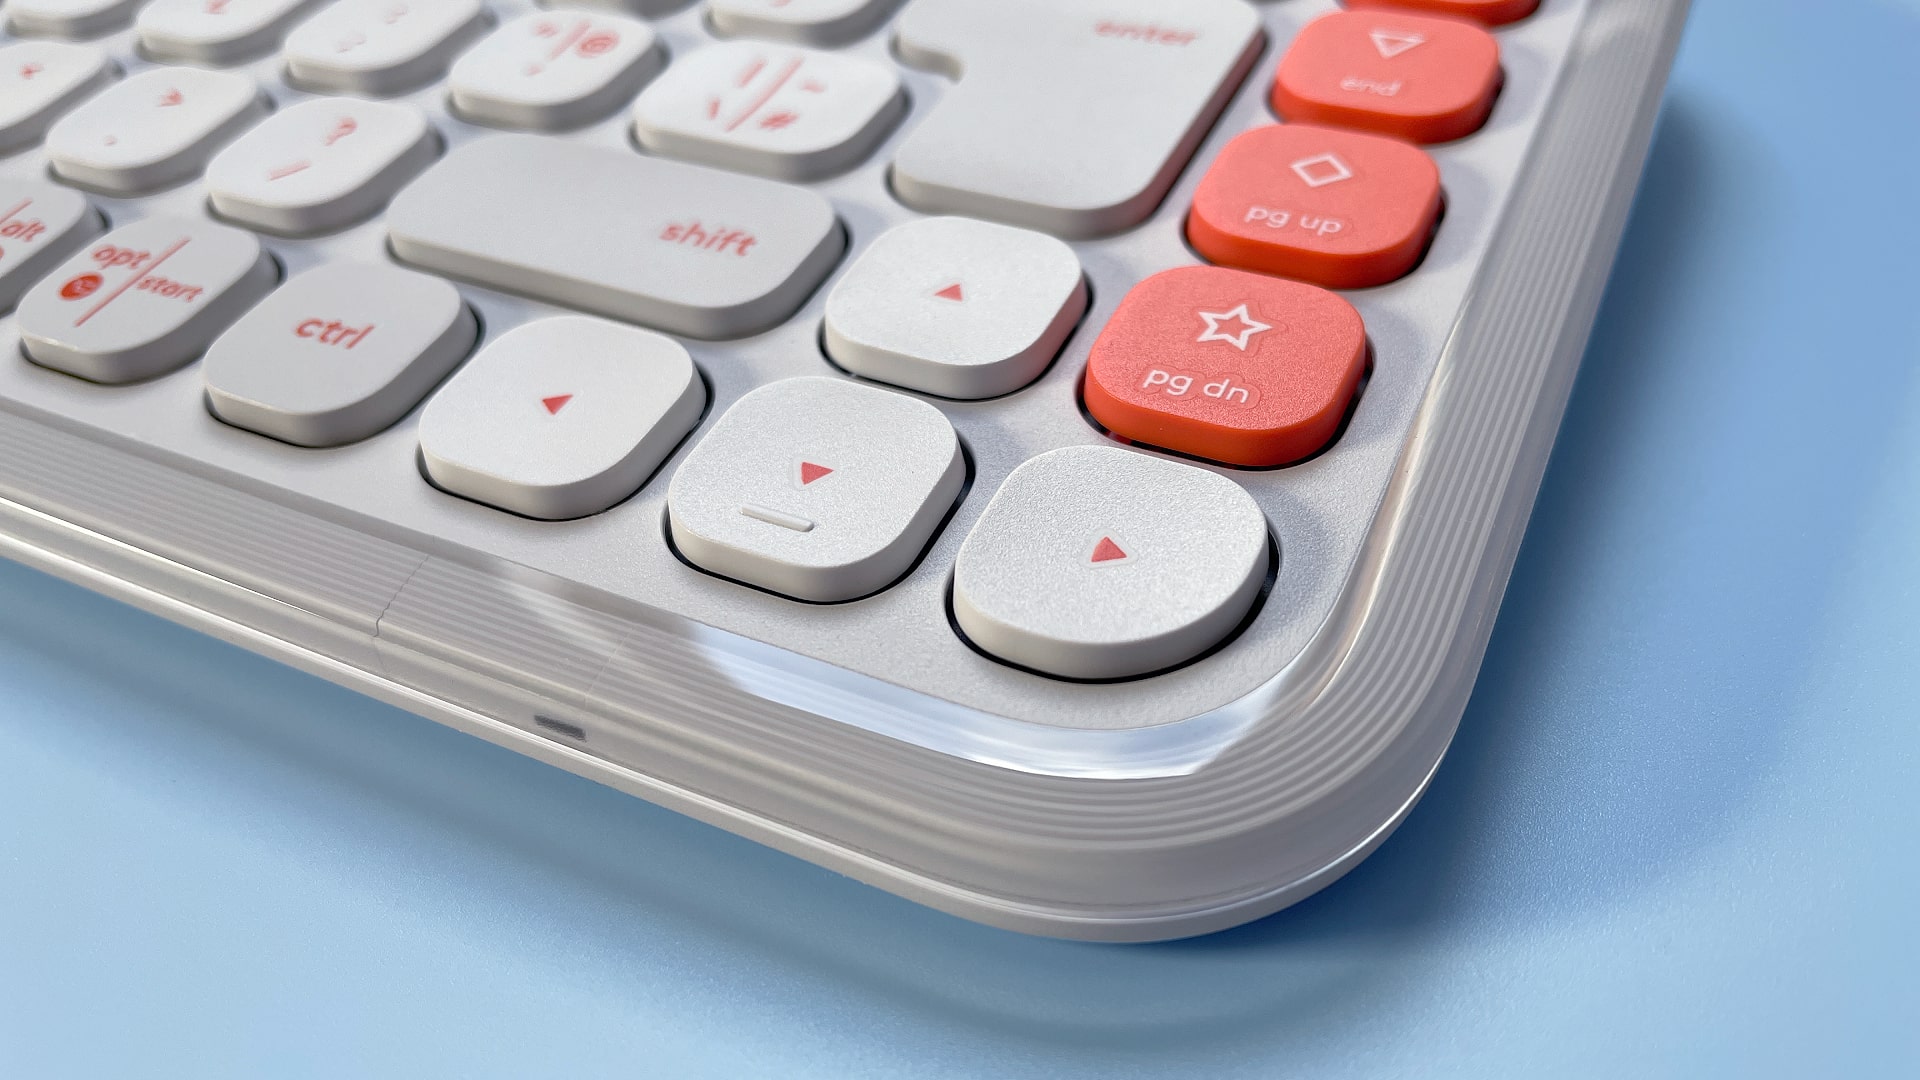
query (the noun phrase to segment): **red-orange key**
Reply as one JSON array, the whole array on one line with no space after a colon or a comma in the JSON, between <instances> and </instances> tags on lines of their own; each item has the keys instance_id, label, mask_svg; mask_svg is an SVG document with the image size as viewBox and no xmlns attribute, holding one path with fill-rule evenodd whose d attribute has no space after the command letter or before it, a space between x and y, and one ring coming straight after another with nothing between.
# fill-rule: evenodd
<instances>
[{"instance_id":1,"label":"red-orange key","mask_svg":"<svg viewBox=\"0 0 1920 1080\"><path fill-rule=\"evenodd\" d=\"M1286 464L1315 454L1333 438L1356 392L1366 364L1366 337L1360 314L1341 296L1310 285L1217 267L1189 266L1161 272L1139 283L1127 294L1093 346L1084 379L1084 402L1095 420L1119 437L1220 462L1255 467Z\"/></svg>"},{"instance_id":2,"label":"red-orange key","mask_svg":"<svg viewBox=\"0 0 1920 1080\"><path fill-rule=\"evenodd\" d=\"M1279 66L1272 92L1273 109L1289 121L1307 121L1376 131L1421 143L1445 142L1471 134L1487 121L1501 82L1498 44L1488 31L1464 21L1391 12L1343 11L1318 18L1299 34Z\"/></svg>"},{"instance_id":3,"label":"red-orange key","mask_svg":"<svg viewBox=\"0 0 1920 1080\"><path fill-rule=\"evenodd\" d=\"M1333 288L1355 288L1382 284L1404 275L1419 261L1442 205L1438 167L1424 151L1407 143L1382 136L1302 124L1284 124L1252 129L1230 141L1200 183L1186 225L1193 246L1211 262L1302 279Z\"/></svg>"},{"instance_id":4,"label":"red-orange key","mask_svg":"<svg viewBox=\"0 0 1920 1080\"><path fill-rule=\"evenodd\" d=\"M1539 5L1539 0L1345 0L1346 6L1358 9L1410 9L1470 18L1488 25L1499 25L1519 20L1533 13Z\"/></svg>"}]
</instances>

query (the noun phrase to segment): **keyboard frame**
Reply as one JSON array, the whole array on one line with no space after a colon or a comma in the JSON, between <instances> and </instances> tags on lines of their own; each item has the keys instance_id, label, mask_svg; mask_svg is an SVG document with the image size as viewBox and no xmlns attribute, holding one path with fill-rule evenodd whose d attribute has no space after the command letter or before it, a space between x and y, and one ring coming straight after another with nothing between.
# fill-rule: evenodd
<instances>
[{"instance_id":1,"label":"keyboard frame","mask_svg":"<svg viewBox=\"0 0 1920 1080\"><path fill-rule=\"evenodd\" d=\"M100 394L181 402L195 367L127 391L88 387L14 359L0 378L0 552L468 732L965 917L1028 932L1104 940L1147 940L1208 932L1262 915L1310 894L1371 852L1419 798L1463 711L1626 216L1686 8L1685 0L1546 0L1535 20L1562 19L1566 54L1540 84L1539 110L1469 252L1458 302L1408 339L1431 362L1431 377L1412 387L1370 385L1362 402L1399 400L1412 424L1378 452L1377 490L1357 485L1365 521L1350 547L1311 572L1305 600L1277 584L1261 612L1298 611L1291 635L1247 639L1174 674L1100 687L1046 680L971 656L955 677L1002 689L1000 700L970 701L796 651L750 628L770 610L839 627L861 608L802 606L672 568L737 601L733 630L437 535L299 493L299 451L266 443L291 463L275 479L237 475L198 443L169 443L128 406L99 407ZM1272 36L1164 206L1136 234L1080 245L1096 304L1063 356L1034 388L984 404L942 402L974 454L975 484L899 597L944 590L953 551L1003 475L1034 449L989 446L980 414L1072 393L1091 338L1138 269L1091 257L1141 242L1166 266L1167 228L1214 154L1235 132L1272 119L1263 102L1271 71L1293 30L1330 5L1313 1L1261 7ZM717 397L701 427L766 374L717 363L736 348L785 349L816 332L824 288L790 324L742 345L689 342ZM862 170L824 184L860 246L907 209L862 220L899 130ZM378 257L378 219L335 240L266 243L293 269L345 254ZM493 335L550 307L462 285ZM196 203L192 184L142 200L94 199L117 220ZM655 517L677 455L620 514ZM938 99L938 76L910 72L911 123ZM685 12L657 23L677 54L699 29ZM1302 473L1228 471L1243 483L1283 490ZM247 447L264 441L207 420L208 439ZM34 170L37 150L0 159L0 176ZM376 439L391 458L413 420ZM17 351L11 318L0 320L0 350ZM1337 467L1342 443L1300 469ZM492 521L499 512L462 503L455 512ZM426 104L444 95L439 85L403 98ZM1081 443L1101 437L1077 414ZM1294 554L1281 520L1282 568ZM869 185L845 202L836 185ZM549 529L515 519L500 531ZM126 57L126 31L107 44Z\"/></svg>"}]
</instances>

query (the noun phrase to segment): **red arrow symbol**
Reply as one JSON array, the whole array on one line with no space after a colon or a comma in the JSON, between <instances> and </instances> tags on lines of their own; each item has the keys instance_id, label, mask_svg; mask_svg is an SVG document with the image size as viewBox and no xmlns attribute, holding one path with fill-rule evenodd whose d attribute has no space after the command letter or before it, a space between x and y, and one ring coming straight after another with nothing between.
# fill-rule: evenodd
<instances>
[{"instance_id":1,"label":"red arrow symbol","mask_svg":"<svg viewBox=\"0 0 1920 1080\"><path fill-rule=\"evenodd\" d=\"M541 403L551 415L555 415L571 401L573 394L564 394L542 398Z\"/></svg>"},{"instance_id":2,"label":"red arrow symbol","mask_svg":"<svg viewBox=\"0 0 1920 1080\"><path fill-rule=\"evenodd\" d=\"M934 293L935 297L957 302L965 299L961 283L956 282Z\"/></svg>"},{"instance_id":3,"label":"red arrow symbol","mask_svg":"<svg viewBox=\"0 0 1920 1080\"><path fill-rule=\"evenodd\" d=\"M30 80L39 73L44 70L43 66L37 63L28 63L21 68L21 79Z\"/></svg>"},{"instance_id":4,"label":"red arrow symbol","mask_svg":"<svg viewBox=\"0 0 1920 1080\"><path fill-rule=\"evenodd\" d=\"M163 107L176 106L184 102L184 98L182 93L176 89L170 89L167 93L162 96L159 101L159 105Z\"/></svg>"},{"instance_id":5,"label":"red arrow symbol","mask_svg":"<svg viewBox=\"0 0 1920 1080\"><path fill-rule=\"evenodd\" d=\"M833 469L810 462L802 461L799 466L802 485L810 484L833 472Z\"/></svg>"},{"instance_id":6,"label":"red arrow symbol","mask_svg":"<svg viewBox=\"0 0 1920 1080\"><path fill-rule=\"evenodd\" d=\"M1089 561L1093 563L1101 563L1127 559L1128 555L1111 537L1102 537L1091 553Z\"/></svg>"}]
</instances>

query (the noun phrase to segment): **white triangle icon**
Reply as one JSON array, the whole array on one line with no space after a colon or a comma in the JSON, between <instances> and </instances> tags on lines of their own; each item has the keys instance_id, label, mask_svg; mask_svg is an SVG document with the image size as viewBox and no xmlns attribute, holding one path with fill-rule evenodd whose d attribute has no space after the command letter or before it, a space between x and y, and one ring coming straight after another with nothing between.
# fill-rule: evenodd
<instances>
[{"instance_id":1,"label":"white triangle icon","mask_svg":"<svg viewBox=\"0 0 1920 1080\"><path fill-rule=\"evenodd\" d=\"M1415 33L1374 30L1369 35L1382 57L1390 59L1426 43L1426 37Z\"/></svg>"}]
</instances>

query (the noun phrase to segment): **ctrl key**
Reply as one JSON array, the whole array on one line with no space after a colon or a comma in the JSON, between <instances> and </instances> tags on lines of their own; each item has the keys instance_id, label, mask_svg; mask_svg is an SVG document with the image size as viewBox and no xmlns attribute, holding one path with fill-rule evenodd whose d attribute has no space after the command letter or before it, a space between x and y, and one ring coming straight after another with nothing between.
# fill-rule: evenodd
<instances>
[{"instance_id":1,"label":"ctrl key","mask_svg":"<svg viewBox=\"0 0 1920 1080\"><path fill-rule=\"evenodd\" d=\"M279 270L251 234L232 228L184 218L152 217L118 228L68 260L23 296L16 315L24 349L34 362L100 383L127 383L172 371L203 352L215 336L271 288Z\"/></svg>"},{"instance_id":2,"label":"ctrl key","mask_svg":"<svg viewBox=\"0 0 1920 1080\"><path fill-rule=\"evenodd\" d=\"M977 647L994 656L1039 673L1086 680L1127 678L1171 668L1204 653L1232 633L1250 611L1271 566L1269 532L1257 504L1236 482L1200 468L1113 447L1083 446L1054 450L1027 461L1009 475L959 550L953 585L953 611L958 626Z\"/></svg>"}]
</instances>

